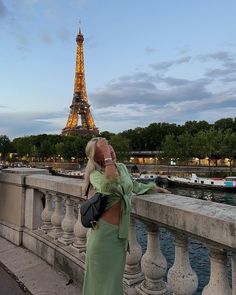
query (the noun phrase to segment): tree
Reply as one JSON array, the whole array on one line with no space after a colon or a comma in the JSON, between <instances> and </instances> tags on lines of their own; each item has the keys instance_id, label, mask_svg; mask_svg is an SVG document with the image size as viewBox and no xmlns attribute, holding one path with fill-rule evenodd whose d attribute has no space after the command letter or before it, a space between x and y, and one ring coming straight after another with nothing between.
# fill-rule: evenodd
<instances>
[{"instance_id":1,"label":"tree","mask_svg":"<svg viewBox=\"0 0 236 295\"><path fill-rule=\"evenodd\" d=\"M169 160L170 161L172 159L177 160L177 157L178 159L180 153L179 148L178 142L176 136L172 135L166 135L166 136L162 144L162 146L163 156Z\"/></svg>"},{"instance_id":2,"label":"tree","mask_svg":"<svg viewBox=\"0 0 236 295\"><path fill-rule=\"evenodd\" d=\"M87 143L91 138L92 137L88 137L80 136L78 137L76 137L74 142L75 148L74 146L75 152L75 156L78 160L80 162L84 162L85 156L86 158L85 150Z\"/></svg>"},{"instance_id":3,"label":"tree","mask_svg":"<svg viewBox=\"0 0 236 295\"><path fill-rule=\"evenodd\" d=\"M122 161L128 158L129 156L130 149L129 140L121 135L119 134L117 135L113 135L110 139L109 141L110 143L113 147L116 153L117 158L118 160Z\"/></svg>"},{"instance_id":4,"label":"tree","mask_svg":"<svg viewBox=\"0 0 236 295\"><path fill-rule=\"evenodd\" d=\"M177 139L178 141L178 158L183 161L191 159L194 155L193 148L193 136L189 133L185 133L180 135L179 135Z\"/></svg>"},{"instance_id":5,"label":"tree","mask_svg":"<svg viewBox=\"0 0 236 295\"><path fill-rule=\"evenodd\" d=\"M30 154L32 158L32 160L39 157L39 154L37 146L33 145L32 145L31 149Z\"/></svg>"},{"instance_id":6,"label":"tree","mask_svg":"<svg viewBox=\"0 0 236 295\"><path fill-rule=\"evenodd\" d=\"M210 130L206 131L201 131L197 133L194 137L193 142L193 148L194 154L201 158L207 158L208 160L209 170L210 172L210 164L213 159L215 159L219 158L220 154L220 148L223 138L223 133L222 131L211 128Z\"/></svg>"},{"instance_id":7,"label":"tree","mask_svg":"<svg viewBox=\"0 0 236 295\"><path fill-rule=\"evenodd\" d=\"M31 154L32 148L33 148L33 144L31 142L31 137L25 136L26 137L15 138L12 143L13 149L13 151L17 153L19 157L23 157Z\"/></svg>"},{"instance_id":8,"label":"tree","mask_svg":"<svg viewBox=\"0 0 236 295\"><path fill-rule=\"evenodd\" d=\"M5 135L0 135L0 147L1 159L5 160L7 156L7 155L11 150L11 142L9 138Z\"/></svg>"},{"instance_id":9,"label":"tree","mask_svg":"<svg viewBox=\"0 0 236 295\"><path fill-rule=\"evenodd\" d=\"M219 130L224 131L231 129L231 130L236 131L236 123L235 118L223 118L219 120L214 123L214 125L215 129Z\"/></svg>"},{"instance_id":10,"label":"tree","mask_svg":"<svg viewBox=\"0 0 236 295\"><path fill-rule=\"evenodd\" d=\"M129 141L129 145L131 150L136 151L144 150L144 144L143 133L142 135L143 128L138 127L134 129L131 129L124 131L118 134Z\"/></svg>"},{"instance_id":11,"label":"tree","mask_svg":"<svg viewBox=\"0 0 236 295\"><path fill-rule=\"evenodd\" d=\"M227 130L227 131L224 135L223 141L222 142L220 146L220 153L222 157L228 158L228 159L230 166L230 174L232 174L232 162L233 160L236 156L236 133L232 132L231 130Z\"/></svg>"},{"instance_id":12,"label":"tree","mask_svg":"<svg viewBox=\"0 0 236 295\"><path fill-rule=\"evenodd\" d=\"M201 131L206 131L208 130L213 126L208 123L209 122L202 120L204 121L198 121L192 120L194 121L186 121L184 125L180 128L182 129L181 133L190 133L188 134L194 135Z\"/></svg>"},{"instance_id":13,"label":"tree","mask_svg":"<svg viewBox=\"0 0 236 295\"><path fill-rule=\"evenodd\" d=\"M60 155L61 156L63 154L64 150L64 142L60 142L56 144L55 145L56 155L59 156Z\"/></svg>"},{"instance_id":14,"label":"tree","mask_svg":"<svg viewBox=\"0 0 236 295\"><path fill-rule=\"evenodd\" d=\"M111 137L115 135L115 133L112 133L108 131L104 131L100 133L100 136L107 139L108 140L110 140Z\"/></svg>"},{"instance_id":15,"label":"tree","mask_svg":"<svg viewBox=\"0 0 236 295\"><path fill-rule=\"evenodd\" d=\"M41 143L39 149L38 148L39 156L44 160L45 158L52 157L55 155L55 145L53 144L52 143L49 139L44 139Z\"/></svg>"}]
</instances>

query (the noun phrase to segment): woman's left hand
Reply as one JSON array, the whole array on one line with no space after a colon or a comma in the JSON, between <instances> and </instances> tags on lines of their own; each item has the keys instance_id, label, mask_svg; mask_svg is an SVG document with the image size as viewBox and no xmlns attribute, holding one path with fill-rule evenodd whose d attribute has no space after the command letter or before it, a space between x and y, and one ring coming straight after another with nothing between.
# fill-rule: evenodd
<instances>
[{"instance_id":1,"label":"woman's left hand","mask_svg":"<svg viewBox=\"0 0 236 295\"><path fill-rule=\"evenodd\" d=\"M156 191L158 193L172 193L170 191L164 188L157 186Z\"/></svg>"}]
</instances>

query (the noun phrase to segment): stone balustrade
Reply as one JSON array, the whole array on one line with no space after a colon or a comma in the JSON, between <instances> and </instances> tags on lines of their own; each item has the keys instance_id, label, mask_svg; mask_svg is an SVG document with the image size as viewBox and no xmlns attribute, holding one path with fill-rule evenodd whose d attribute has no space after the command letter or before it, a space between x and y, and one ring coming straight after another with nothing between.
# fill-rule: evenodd
<instances>
[{"instance_id":1,"label":"stone balustrade","mask_svg":"<svg viewBox=\"0 0 236 295\"><path fill-rule=\"evenodd\" d=\"M236 207L169 194L156 194L152 195L134 196L132 200L132 214L130 228L130 251L127 255L124 277L124 286L125 294L154 295L165 294L188 295L195 294L198 286L198 278L190 263L188 247L190 238L200 241L209 250L210 266L210 278L208 284L203 288L202 295L221 295L236 294L236 237L235 233L236 227ZM18 245L22 245L44 259L51 265L65 273L82 287L86 250L86 242L89 232L81 225L79 211L80 205L83 200L82 187L83 182L79 180L51 176L45 170L35 169L9 169L5 172L0 172L0 235ZM173 265L168 269L166 259L161 250L160 241L160 231L163 227L170 232L174 238L175 256ZM147 247L144 254L136 238L136 224L137 220L145 225L147 236ZM229 283L226 268L228 256L232 257L232 289Z\"/></svg>"}]
</instances>

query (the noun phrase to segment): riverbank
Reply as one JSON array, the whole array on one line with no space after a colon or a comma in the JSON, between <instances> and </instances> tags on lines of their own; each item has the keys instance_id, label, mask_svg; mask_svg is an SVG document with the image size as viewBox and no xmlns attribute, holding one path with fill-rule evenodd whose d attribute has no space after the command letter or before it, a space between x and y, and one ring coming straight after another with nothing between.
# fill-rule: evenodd
<instances>
[{"instance_id":1,"label":"riverbank","mask_svg":"<svg viewBox=\"0 0 236 295\"><path fill-rule=\"evenodd\" d=\"M231 171L230 172L230 167L222 166L211 166L210 168L207 166L185 166L157 165L136 165L138 168L140 172L147 172L156 173L162 175L173 175L186 176L191 174L192 173L203 176L212 176L210 175L219 176L229 176L231 173L236 174L236 167L231 167ZM126 163L126 165L130 171L132 167L134 167L134 164L128 163Z\"/></svg>"},{"instance_id":2,"label":"riverbank","mask_svg":"<svg viewBox=\"0 0 236 295\"><path fill-rule=\"evenodd\" d=\"M226 177L230 175L232 170L232 175L236 175L236 167L232 167L224 166L197 166L189 165L187 166L183 165L179 166L175 165L176 166L166 165L154 165L150 164L146 165L136 164L124 162L130 171L132 167L137 166L140 172L147 172L160 174L167 175L177 175L186 176L192 173L203 176L212 176L210 175ZM79 163L47 162L33 162L29 164L33 167L40 168L47 167L51 167L56 170L79 170L83 168Z\"/></svg>"}]
</instances>

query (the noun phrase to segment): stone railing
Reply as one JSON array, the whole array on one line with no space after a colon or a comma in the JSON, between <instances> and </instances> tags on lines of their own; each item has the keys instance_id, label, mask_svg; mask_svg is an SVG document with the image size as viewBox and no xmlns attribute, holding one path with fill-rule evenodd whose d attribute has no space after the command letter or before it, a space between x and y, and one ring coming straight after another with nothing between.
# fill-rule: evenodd
<instances>
[{"instance_id":1,"label":"stone railing","mask_svg":"<svg viewBox=\"0 0 236 295\"><path fill-rule=\"evenodd\" d=\"M192 238L201 242L208 248L211 266L210 279L207 285L203 288L202 295L221 295L236 294L236 237L235 233L236 227L236 207L169 194L157 194L155 195L134 196L132 200L133 205L130 229L130 251L127 255L124 278L124 286L125 294L153 295L162 294L191 295L196 293L198 282L197 276L190 265L188 247L188 239ZM86 242L89 232L80 224L79 208L82 200L82 181L48 175L44 170L13 169L0 173L0 236L4 237L18 245L22 245L44 259L51 265L67 274L69 279L73 279L81 288L85 264ZM175 238L175 257L173 266L168 269L166 259L161 251L160 242L160 228L166 228ZM136 237L136 223L137 219L145 224L147 232L147 248L144 255ZM232 258L232 290L228 281L226 265L228 253ZM163 281L167 272L167 282Z\"/></svg>"}]
</instances>

